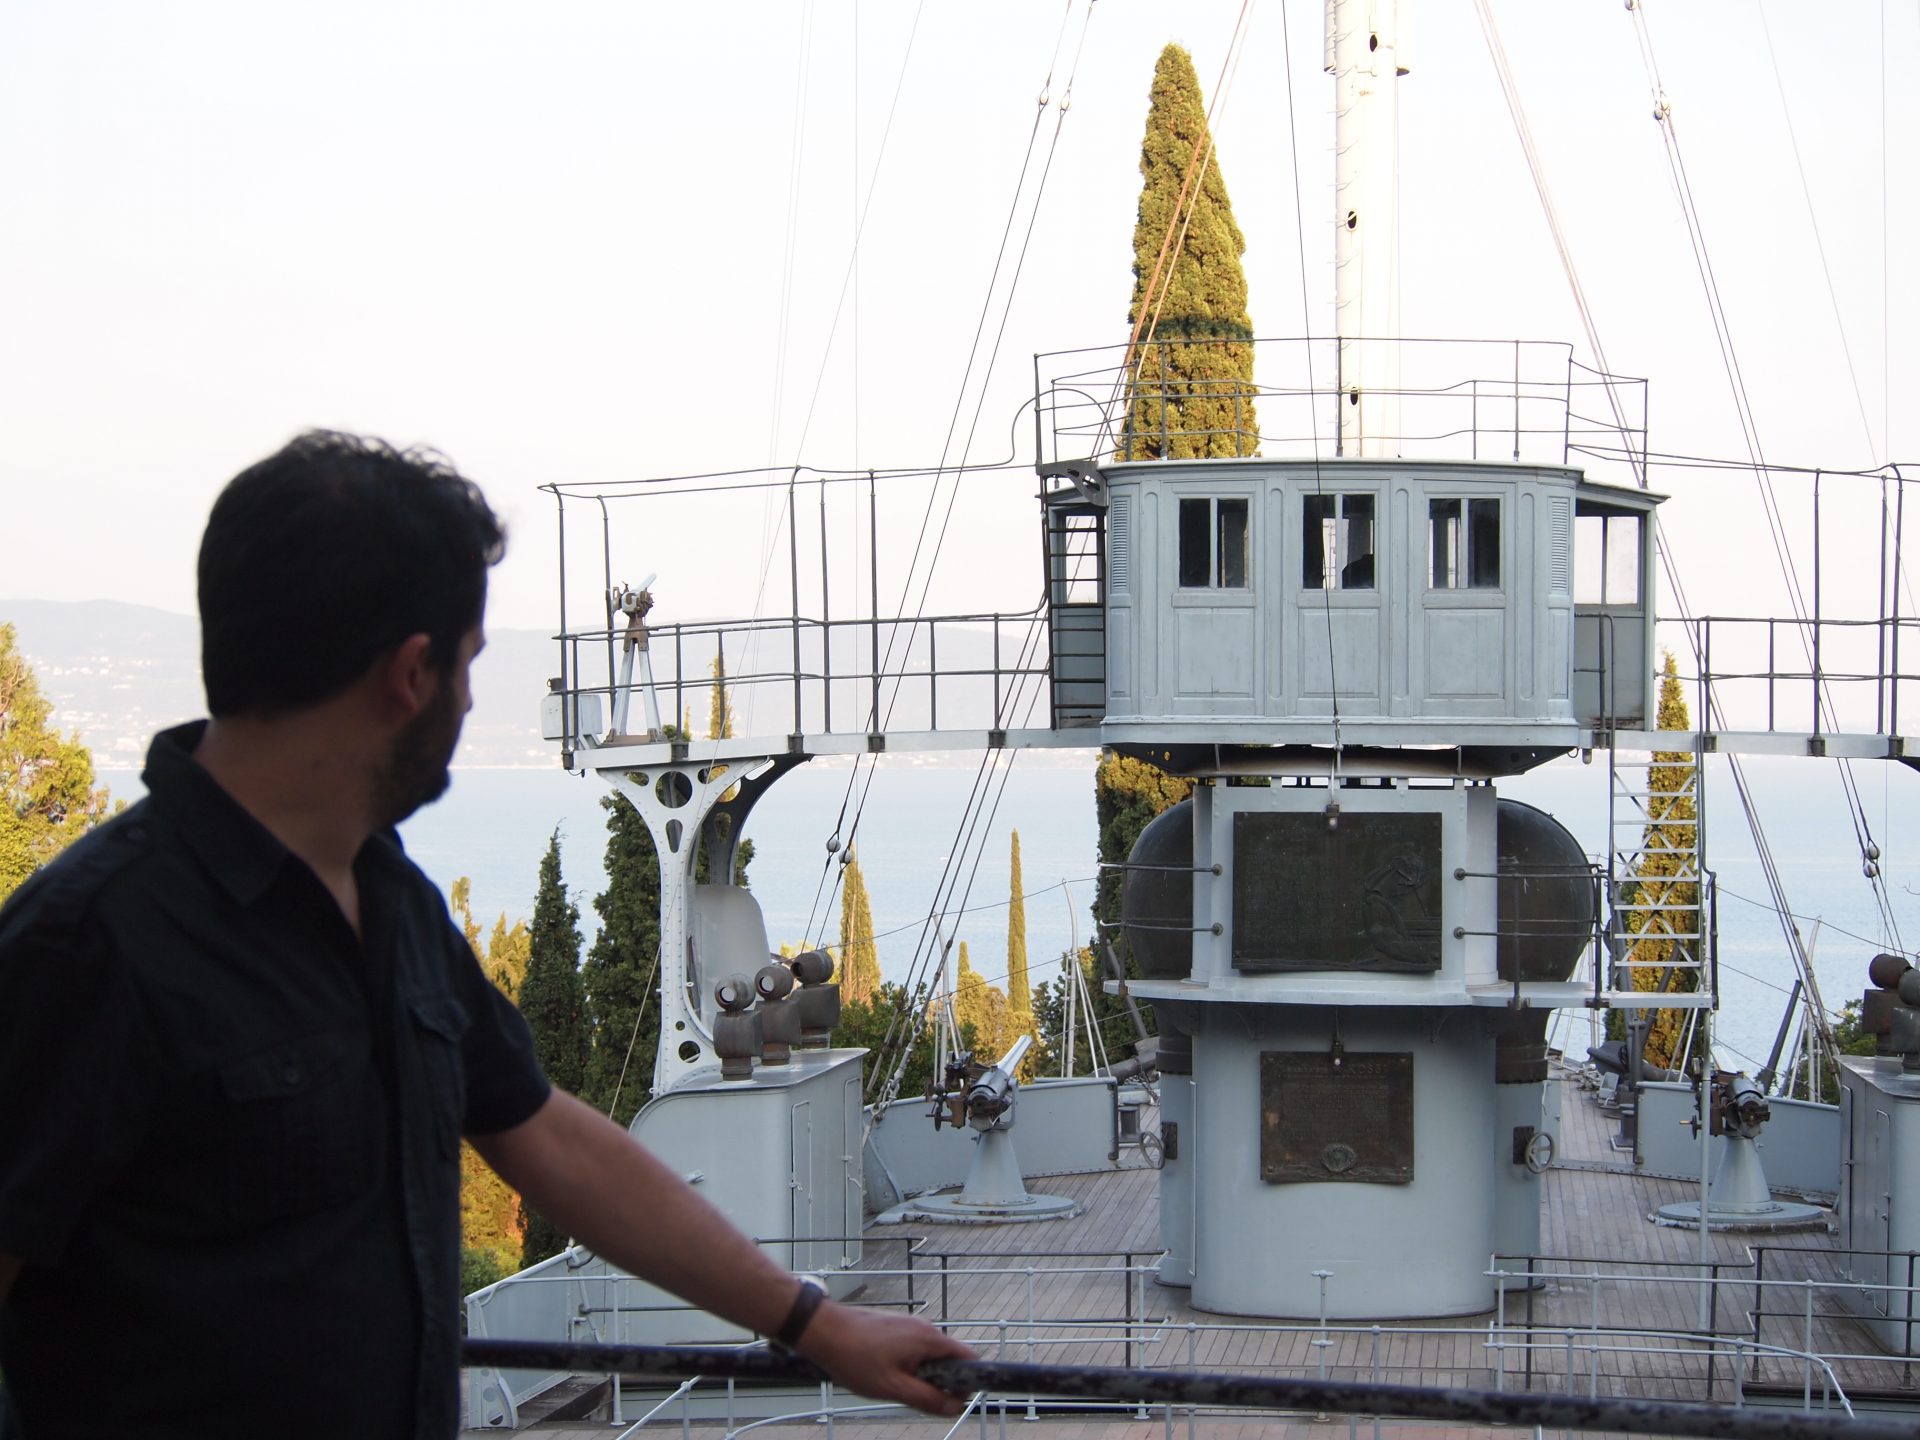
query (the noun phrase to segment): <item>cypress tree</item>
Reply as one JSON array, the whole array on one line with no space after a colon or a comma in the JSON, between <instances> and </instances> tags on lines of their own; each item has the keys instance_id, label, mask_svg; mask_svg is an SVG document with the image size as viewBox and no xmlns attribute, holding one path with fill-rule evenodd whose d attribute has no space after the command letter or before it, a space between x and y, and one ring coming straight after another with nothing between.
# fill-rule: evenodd
<instances>
[{"instance_id":1,"label":"cypress tree","mask_svg":"<svg viewBox=\"0 0 1920 1440\"><path fill-rule=\"evenodd\" d=\"M872 1000L881 986L881 977L869 899L857 857L850 851L842 878L839 981L843 1000Z\"/></svg>"},{"instance_id":2,"label":"cypress tree","mask_svg":"<svg viewBox=\"0 0 1920 1440\"><path fill-rule=\"evenodd\" d=\"M609 820L605 864L608 886L593 902L602 923L581 972L591 1038L581 1097L625 1128L650 1095L657 1046L659 1013L648 994L658 985L660 870L654 843L642 817L632 805L612 794L600 800Z\"/></svg>"},{"instance_id":3,"label":"cypress tree","mask_svg":"<svg viewBox=\"0 0 1920 1440\"><path fill-rule=\"evenodd\" d=\"M460 1151L460 1196L463 1294L484 1287L514 1270L524 1247L524 1215L517 1195L464 1139ZM524 924L508 928L504 914L499 917L490 946L481 947L479 926L471 914L471 879L461 876L452 887L451 907L469 944L490 981L511 999L520 975L511 963L511 937L525 934Z\"/></svg>"},{"instance_id":4,"label":"cypress tree","mask_svg":"<svg viewBox=\"0 0 1920 1440\"><path fill-rule=\"evenodd\" d=\"M1020 838L1016 829L1011 837L1010 874L1010 895L1008 919L1008 951L1007 968L1009 1005L1015 1012L1031 1015L1032 1001L1027 953L1025 911Z\"/></svg>"},{"instance_id":5,"label":"cypress tree","mask_svg":"<svg viewBox=\"0 0 1920 1440\"><path fill-rule=\"evenodd\" d=\"M578 908L563 889L557 828L540 864L527 967L518 1002L533 1035L535 1054L549 1079L561 1089L577 1093L583 1088L590 1043L579 968L582 941ZM521 1267L528 1268L564 1248L566 1238L544 1215L522 1204L524 1230Z\"/></svg>"},{"instance_id":6,"label":"cypress tree","mask_svg":"<svg viewBox=\"0 0 1920 1440\"><path fill-rule=\"evenodd\" d=\"M977 1059L990 1062L998 1059L1010 1042L1008 1002L1006 996L971 967L967 942L963 940L959 945L954 997L954 1016Z\"/></svg>"},{"instance_id":7,"label":"cypress tree","mask_svg":"<svg viewBox=\"0 0 1920 1440\"><path fill-rule=\"evenodd\" d=\"M1007 1044L1023 1033L1040 1039L1035 1019L1027 952L1023 877L1019 834L1016 829L1011 836L1009 919L1007 975ZM1019 1068L1018 1076L1023 1082L1037 1075L1043 1047L1036 1042Z\"/></svg>"},{"instance_id":8,"label":"cypress tree","mask_svg":"<svg viewBox=\"0 0 1920 1440\"><path fill-rule=\"evenodd\" d=\"M1250 455L1258 451L1258 427L1254 404L1252 331L1241 259L1245 247L1209 136L1200 86L1188 52L1170 43L1156 63L1140 164L1143 182L1134 237L1134 285L1128 317L1135 343L1130 355L1128 416L1119 452L1122 459L1185 458Z\"/></svg>"},{"instance_id":9,"label":"cypress tree","mask_svg":"<svg viewBox=\"0 0 1920 1440\"><path fill-rule=\"evenodd\" d=\"M1662 969L1667 963L1698 960L1700 952L1698 941L1674 937L1697 934L1700 929L1697 824L1698 773L1693 756L1684 752L1656 752L1649 773L1647 820L1629 894L1637 908L1627 913L1627 930L1634 938L1626 957L1635 991L1691 992L1698 987L1698 969ZM1643 1052L1648 1065L1666 1069L1678 1055L1684 1012L1661 1009L1654 1014ZM1658 700L1657 729L1689 730L1689 715L1673 652L1665 653Z\"/></svg>"},{"instance_id":10,"label":"cypress tree","mask_svg":"<svg viewBox=\"0 0 1920 1440\"><path fill-rule=\"evenodd\" d=\"M734 733L732 708L727 686L724 653L718 653L711 667L714 680L710 702L710 710L708 724L708 738L731 738Z\"/></svg>"},{"instance_id":11,"label":"cypress tree","mask_svg":"<svg viewBox=\"0 0 1920 1440\"><path fill-rule=\"evenodd\" d=\"M41 866L112 813L106 788L95 788L92 756L75 734L63 740L52 723L53 705L41 693L35 674L18 648L15 626L0 623L0 901L4 899Z\"/></svg>"}]
</instances>

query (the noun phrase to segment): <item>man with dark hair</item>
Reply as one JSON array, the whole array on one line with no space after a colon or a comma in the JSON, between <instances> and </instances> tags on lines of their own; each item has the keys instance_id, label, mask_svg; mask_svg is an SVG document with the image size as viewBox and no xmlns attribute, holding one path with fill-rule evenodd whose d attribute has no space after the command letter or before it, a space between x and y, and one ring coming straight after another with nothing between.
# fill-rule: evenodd
<instances>
[{"instance_id":1,"label":"man with dark hair","mask_svg":"<svg viewBox=\"0 0 1920 1440\"><path fill-rule=\"evenodd\" d=\"M605 1117L545 1082L521 1017L485 979L432 884L407 859L392 826L444 791L482 635L486 571L503 554L503 531L478 490L437 456L316 432L239 475L215 502L199 560L204 668L211 719L158 734L143 775L150 794L30 879L0 911L0 1434L28 1436L451 1436L457 1424L458 1146L461 1134L530 1202L607 1259L755 1332L781 1337L854 1390L951 1415L959 1403L913 1375L922 1359L971 1353L923 1321L822 1302Z\"/></svg>"}]
</instances>

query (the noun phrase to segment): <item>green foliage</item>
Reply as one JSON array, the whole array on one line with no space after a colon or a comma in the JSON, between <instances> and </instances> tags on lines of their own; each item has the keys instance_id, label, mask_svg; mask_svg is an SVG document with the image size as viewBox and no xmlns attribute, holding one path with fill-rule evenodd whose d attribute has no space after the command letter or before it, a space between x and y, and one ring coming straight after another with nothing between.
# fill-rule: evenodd
<instances>
[{"instance_id":1,"label":"green foliage","mask_svg":"<svg viewBox=\"0 0 1920 1440\"><path fill-rule=\"evenodd\" d=\"M1135 1036L1132 1020L1123 1000L1103 995L1100 987L1109 975L1090 950L1085 948L1059 957L1058 970L1076 962L1093 1006L1093 1026L1098 1032L1110 1060L1117 1060L1131 1045ZM1036 1074L1052 1077L1064 1073L1067 974L1061 973L1060 978L1034 986L1034 1022L1037 1041L1033 1053ZM1072 1074L1083 1077L1095 1073L1096 1054L1088 1038L1088 1019L1083 1006L1076 1012ZM1142 1006L1150 1020L1151 1011Z\"/></svg>"},{"instance_id":2,"label":"green foliage","mask_svg":"<svg viewBox=\"0 0 1920 1440\"><path fill-rule=\"evenodd\" d=\"M612 794L600 800L607 815L608 837L605 859L608 886L593 903L602 923L581 972L591 1040L580 1096L625 1129L649 1095L657 1048L659 1014L655 1008L651 1024L642 1023L650 991L656 986L659 949L660 871L654 843L642 817L632 805Z\"/></svg>"},{"instance_id":3,"label":"green foliage","mask_svg":"<svg viewBox=\"0 0 1920 1440\"><path fill-rule=\"evenodd\" d=\"M106 818L110 809L107 789L95 789L92 756L75 735L63 740L50 723L53 707L40 691L36 677L16 647L16 630L11 624L0 624L0 902L68 845Z\"/></svg>"},{"instance_id":4,"label":"green foliage","mask_svg":"<svg viewBox=\"0 0 1920 1440\"><path fill-rule=\"evenodd\" d=\"M1095 772L1096 812L1100 863L1104 866L1124 865L1144 828L1159 814L1191 795L1192 782L1168 774L1149 763L1107 750L1102 753ZM1099 876L1093 918L1102 926L1119 924L1124 873L1118 870L1103 868Z\"/></svg>"},{"instance_id":5,"label":"green foliage","mask_svg":"<svg viewBox=\"0 0 1920 1440\"><path fill-rule=\"evenodd\" d=\"M1008 1004L1014 1012L1031 1014L1032 998L1028 965L1023 877L1019 834L1016 829L1011 836L1010 873L1007 956Z\"/></svg>"},{"instance_id":6,"label":"green foliage","mask_svg":"<svg viewBox=\"0 0 1920 1440\"><path fill-rule=\"evenodd\" d=\"M903 1096L926 1095L937 1076L933 1027L928 1017L924 995L910 995L902 985L882 984L870 998L847 1001L843 998L841 1017L832 1035L835 1047L865 1047L869 1053L863 1058L863 1093L872 1097L886 1076L878 1072L883 1065L889 1073L899 1061L900 1047L908 1035L912 1040L898 1093ZM970 1049L975 1037L963 1025L962 1040Z\"/></svg>"},{"instance_id":7,"label":"green foliage","mask_svg":"<svg viewBox=\"0 0 1920 1440\"><path fill-rule=\"evenodd\" d=\"M843 871L838 977L843 1001L872 999L882 986L869 898L857 857L850 849Z\"/></svg>"},{"instance_id":8,"label":"green foliage","mask_svg":"<svg viewBox=\"0 0 1920 1440\"><path fill-rule=\"evenodd\" d=\"M725 683L726 677L724 654L717 654L711 669L715 682L712 688L708 726L708 738L730 738L734 735L733 714L729 692Z\"/></svg>"},{"instance_id":9,"label":"green foliage","mask_svg":"<svg viewBox=\"0 0 1920 1440\"><path fill-rule=\"evenodd\" d=\"M520 987L526 972L530 948L530 936L525 921L515 921L510 927L503 911L497 918L486 945L480 943L480 926L471 910L471 880L463 876L454 881L450 894L450 909L487 977L508 999L518 1003Z\"/></svg>"},{"instance_id":10,"label":"green foliage","mask_svg":"<svg viewBox=\"0 0 1920 1440\"><path fill-rule=\"evenodd\" d=\"M541 861L525 977L520 987L519 1005L533 1035L535 1053L546 1075L559 1088L576 1093L583 1087L591 1042L579 970L582 941L578 908L568 896L562 881L557 828ZM522 1204L524 1234L519 1268L527 1268L563 1250L566 1238L546 1216Z\"/></svg>"},{"instance_id":11,"label":"green foliage","mask_svg":"<svg viewBox=\"0 0 1920 1440\"><path fill-rule=\"evenodd\" d=\"M465 1141L460 1150L460 1204L464 1271L466 1255L486 1256L497 1269L494 1279L516 1270L522 1250L524 1225L519 1197ZM509 927L502 913L484 950L479 943L479 927L471 914L471 882L463 876L452 886L452 909L475 954L492 983L512 1000L526 969L525 946L527 927L520 921ZM463 1288L463 1295L480 1286Z\"/></svg>"},{"instance_id":12,"label":"green foliage","mask_svg":"<svg viewBox=\"0 0 1920 1440\"><path fill-rule=\"evenodd\" d=\"M1698 987L1698 970L1657 968L1674 959L1698 959L1698 941L1673 938L1699 931L1699 892L1696 836L1698 772L1691 755L1683 752L1657 752L1650 768L1648 815L1633 881L1625 892L1630 903L1658 908L1626 911L1626 929L1633 938L1625 958L1635 991L1690 992ZM1644 1050L1647 1065L1669 1069L1676 1061L1686 1012L1678 1010L1655 1011ZM1688 730L1690 720L1673 652L1665 654L1659 690L1657 726L1666 730Z\"/></svg>"},{"instance_id":13,"label":"green foliage","mask_svg":"<svg viewBox=\"0 0 1920 1440\"><path fill-rule=\"evenodd\" d=\"M461 1270L460 1293L464 1297L497 1282L512 1273L492 1250L463 1245L461 1253ZM463 1307L461 1318L463 1335L465 1332L465 1316Z\"/></svg>"},{"instance_id":14,"label":"green foliage","mask_svg":"<svg viewBox=\"0 0 1920 1440\"><path fill-rule=\"evenodd\" d=\"M1104 750L1095 771L1096 811L1101 865L1094 910L1097 929L1093 947L1083 953L1088 967L1092 1020L1111 1049L1131 1044L1135 1029L1125 999L1105 994L1106 966L1094 963L1111 943L1126 978L1138 978L1138 967L1118 929L1125 872L1110 867L1126 863L1142 831L1156 816L1190 796L1193 782L1168 774L1149 762ZM1154 1029L1150 1007L1141 1007L1148 1030Z\"/></svg>"},{"instance_id":15,"label":"green foliage","mask_svg":"<svg viewBox=\"0 0 1920 1440\"><path fill-rule=\"evenodd\" d=\"M1865 1031L1863 1026L1862 1001L1851 1000L1844 1003L1840 1017L1832 1026L1835 1053L1857 1056L1872 1056L1877 1053L1877 1041L1875 1036ZM1822 1084L1820 1098L1830 1104L1840 1093L1839 1068L1832 1056L1822 1055L1820 1061ZM1789 1095L1795 1099L1812 1099L1807 1068L1795 1068L1790 1078Z\"/></svg>"},{"instance_id":16,"label":"green foliage","mask_svg":"<svg viewBox=\"0 0 1920 1440\"><path fill-rule=\"evenodd\" d=\"M1258 425L1254 402L1252 330L1241 258L1245 247L1209 137L1204 102L1189 54L1177 45L1167 45L1155 66L1140 165L1143 181L1134 236L1134 285L1128 316L1135 337L1127 421L1119 452L1123 459L1178 458L1249 455L1258 451Z\"/></svg>"},{"instance_id":17,"label":"green foliage","mask_svg":"<svg viewBox=\"0 0 1920 1440\"><path fill-rule=\"evenodd\" d=\"M978 1059L991 1063L1005 1053L1015 1034L1007 996L972 968L967 941L960 941L953 1004L955 1017L963 1033L971 1036L969 1051Z\"/></svg>"}]
</instances>

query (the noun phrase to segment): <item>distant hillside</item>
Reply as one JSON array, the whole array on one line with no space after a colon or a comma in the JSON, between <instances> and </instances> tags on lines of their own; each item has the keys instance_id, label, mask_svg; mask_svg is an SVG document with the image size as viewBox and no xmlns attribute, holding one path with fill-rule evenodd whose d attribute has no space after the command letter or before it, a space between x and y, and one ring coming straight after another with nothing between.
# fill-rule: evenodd
<instances>
[{"instance_id":1,"label":"distant hillside","mask_svg":"<svg viewBox=\"0 0 1920 1440\"><path fill-rule=\"evenodd\" d=\"M197 619L146 606L113 601L64 602L0 599L0 622L15 625L19 644L55 708L55 722L62 731L77 731L104 767L138 769L153 731L204 714ZM474 668L475 708L467 719L458 763L466 765L557 765L557 752L539 736L539 702L557 662L554 642L537 631L489 630L487 647Z\"/></svg>"}]
</instances>

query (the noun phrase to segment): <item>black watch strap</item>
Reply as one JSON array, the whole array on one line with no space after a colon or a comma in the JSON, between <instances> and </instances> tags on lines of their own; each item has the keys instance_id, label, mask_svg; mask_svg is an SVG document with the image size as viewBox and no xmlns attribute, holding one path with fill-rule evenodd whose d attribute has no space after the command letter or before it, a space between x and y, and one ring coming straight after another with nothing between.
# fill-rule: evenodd
<instances>
[{"instance_id":1,"label":"black watch strap","mask_svg":"<svg viewBox=\"0 0 1920 1440\"><path fill-rule=\"evenodd\" d=\"M769 1337L770 1346L783 1351L791 1351L799 1342L822 1303L828 1298L825 1284L814 1276L800 1277L800 1289L778 1331Z\"/></svg>"}]
</instances>

